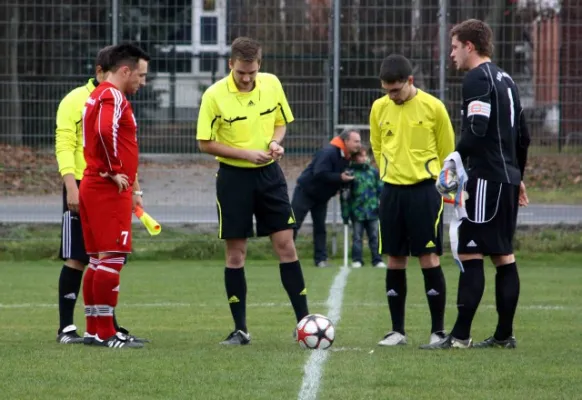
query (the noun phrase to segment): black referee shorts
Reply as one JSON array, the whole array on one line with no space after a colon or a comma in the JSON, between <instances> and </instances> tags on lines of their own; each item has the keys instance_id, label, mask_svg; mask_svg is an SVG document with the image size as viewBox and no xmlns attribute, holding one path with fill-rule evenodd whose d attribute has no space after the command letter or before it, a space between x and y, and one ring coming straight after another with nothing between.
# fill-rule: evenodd
<instances>
[{"instance_id":1,"label":"black referee shorts","mask_svg":"<svg viewBox=\"0 0 582 400\"><path fill-rule=\"evenodd\" d=\"M89 256L86 254L80 216L77 212L70 211L67 205L67 196L66 187L63 185L63 210L61 236L60 258L64 260L71 259L78 261L86 265L89 263ZM80 184L80 181L77 181L77 188Z\"/></svg>"},{"instance_id":2,"label":"black referee shorts","mask_svg":"<svg viewBox=\"0 0 582 400\"><path fill-rule=\"evenodd\" d=\"M443 208L443 202L442 198L435 188L435 181L431 179L412 185L394 185L385 183L380 200L380 253L395 257L406 256L419 256L433 253L442 256Z\"/></svg>"},{"instance_id":3,"label":"black referee shorts","mask_svg":"<svg viewBox=\"0 0 582 400\"><path fill-rule=\"evenodd\" d=\"M254 236L253 223L253 214L256 220L256 225L257 236L268 236L279 231L295 228L295 220L289 200L287 184L283 173L278 163L272 163L264 167L252 168L240 168L221 163L217 175L216 187L217 195L217 208L219 223L218 237L222 239L235 239L246 238Z\"/></svg>"},{"instance_id":4,"label":"black referee shorts","mask_svg":"<svg viewBox=\"0 0 582 400\"><path fill-rule=\"evenodd\" d=\"M519 186L511 184L495 182L477 178L471 178L467 183L466 190L470 196L465 203L468 219L463 220L459 228L459 235L458 254L505 255L513 254L513 240L516 229L519 204Z\"/></svg>"}]
</instances>

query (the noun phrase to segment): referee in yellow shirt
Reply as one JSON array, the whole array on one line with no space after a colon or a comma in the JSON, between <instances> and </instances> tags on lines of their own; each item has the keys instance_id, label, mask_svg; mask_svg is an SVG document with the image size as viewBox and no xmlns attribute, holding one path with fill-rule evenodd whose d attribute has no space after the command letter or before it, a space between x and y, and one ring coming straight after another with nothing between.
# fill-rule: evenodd
<instances>
[{"instance_id":1,"label":"referee in yellow shirt","mask_svg":"<svg viewBox=\"0 0 582 400\"><path fill-rule=\"evenodd\" d=\"M408 256L418 257L423 273L427 298L432 322L430 342L436 342L445 337L444 326L444 316L446 300L446 285L439 258L442 253L442 225L443 201L434 184L445 159L454 149L454 132L446 109L442 102L433 96L415 87L410 60L400 55L393 54L383 60L380 71L380 80L386 95L374 102L370 115L370 130L371 144L384 186L380 201L380 240L381 254L388 254L388 267L386 277L386 293L392 320L392 328L378 344L384 346L407 344L407 339L404 327L405 305L407 291L406 272Z\"/></svg>"},{"instance_id":2,"label":"referee in yellow shirt","mask_svg":"<svg viewBox=\"0 0 582 400\"><path fill-rule=\"evenodd\" d=\"M248 236L253 237L253 214L256 219L257 236L270 236L273 247L279 258L281 281L289 296L297 321L308 314L306 291L302 271L293 240L293 231L295 220L289 200L286 180L277 160L282 157L284 150L281 144L286 132L286 125L294 119L281 84L275 75L259 72L262 53L260 45L256 40L240 36L232 44L229 62L230 74L207 89L203 95L197 125L197 138L201 151L215 156L220 164L216 179L217 209L219 222L218 237L225 240L226 250L225 288L235 327L222 344L233 345L245 345L251 341L246 324L246 282L244 269Z\"/></svg>"},{"instance_id":3,"label":"referee in yellow shirt","mask_svg":"<svg viewBox=\"0 0 582 400\"><path fill-rule=\"evenodd\" d=\"M57 334L57 342L63 344L79 344L84 342L83 338L77 332L77 328L74 324L74 310L81 286L85 266L89 264L89 258L85 251L84 241L79 213L79 187L86 164L84 157L83 148L82 116L86 101L91 93L99 83L104 80L109 68L109 50L114 46L108 46L99 51L96 60L96 77L89 79L87 83L72 90L61 101L56 114L55 150L58 167L64 183L63 190L63 211L61 237L60 258L65 261L59 277L58 288L60 325ZM134 184L134 202L141 203L141 194L138 184ZM129 334L126 329L118 325L114 317L116 329L123 334ZM147 341L130 335L130 340Z\"/></svg>"}]
</instances>

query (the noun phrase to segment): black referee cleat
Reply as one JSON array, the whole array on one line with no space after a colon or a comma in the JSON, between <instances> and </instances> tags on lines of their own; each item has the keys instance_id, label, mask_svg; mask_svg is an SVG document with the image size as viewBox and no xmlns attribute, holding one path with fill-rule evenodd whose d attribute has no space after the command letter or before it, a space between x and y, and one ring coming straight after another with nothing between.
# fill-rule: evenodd
<instances>
[{"instance_id":1,"label":"black referee cleat","mask_svg":"<svg viewBox=\"0 0 582 400\"><path fill-rule=\"evenodd\" d=\"M449 349L467 349L472 347L472 339L463 340L457 339L451 336L452 335L448 335L439 341L423 345L420 346L420 349L428 350Z\"/></svg>"},{"instance_id":2,"label":"black referee cleat","mask_svg":"<svg viewBox=\"0 0 582 400\"><path fill-rule=\"evenodd\" d=\"M83 337L79 336L76 331L76 325L70 325L65 328L58 334L56 339L57 343L64 344L83 344Z\"/></svg>"},{"instance_id":3,"label":"black referee cleat","mask_svg":"<svg viewBox=\"0 0 582 400\"><path fill-rule=\"evenodd\" d=\"M220 342L220 344L225 345L246 345L250 343L251 338L249 333L246 333L241 330L237 330L230 333L229 335L224 341Z\"/></svg>"},{"instance_id":4,"label":"black referee cleat","mask_svg":"<svg viewBox=\"0 0 582 400\"><path fill-rule=\"evenodd\" d=\"M497 340L492 336L480 342L474 344L473 347L478 348L500 348L513 349L517 347L517 342L515 337L511 335L508 339L502 340Z\"/></svg>"}]
</instances>

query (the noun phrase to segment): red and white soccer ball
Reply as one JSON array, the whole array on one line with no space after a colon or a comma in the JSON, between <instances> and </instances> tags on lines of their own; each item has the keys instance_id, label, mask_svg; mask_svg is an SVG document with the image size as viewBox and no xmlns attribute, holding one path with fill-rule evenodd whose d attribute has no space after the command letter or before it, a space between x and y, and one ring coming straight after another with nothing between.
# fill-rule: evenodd
<instances>
[{"instance_id":1,"label":"red and white soccer ball","mask_svg":"<svg viewBox=\"0 0 582 400\"><path fill-rule=\"evenodd\" d=\"M327 350L333 344L335 336L335 329L331 320L325 316L318 314L310 314L303 318L297 325L297 340L302 348Z\"/></svg>"}]
</instances>

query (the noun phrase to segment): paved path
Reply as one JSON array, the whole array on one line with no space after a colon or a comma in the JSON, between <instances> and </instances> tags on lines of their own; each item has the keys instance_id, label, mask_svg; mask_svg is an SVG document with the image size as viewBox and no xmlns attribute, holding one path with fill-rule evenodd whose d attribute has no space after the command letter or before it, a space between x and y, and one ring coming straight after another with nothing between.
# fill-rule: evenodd
<instances>
[{"instance_id":1,"label":"paved path","mask_svg":"<svg viewBox=\"0 0 582 400\"><path fill-rule=\"evenodd\" d=\"M20 197L5 198L0 200L0 223L59 223L61 217L60 200L59 196L36 197L38 198ZM146 197L146 210L162 224L203 223L217 223L217 219L213 196L203 196L211 198L205 199L196 199L195 203L205 203L200 205L158 203L154 201L149 201ZM582 206L548 205L532 205L520 210L518 223L531 225L554 224L582 224ZM447 206L445 210L445 223L450 220L452 213L451 207ZM334 221L334 212L331 202L328 212L328 222ZM305 223L310 223L309 216ZM337 214L337 221L341 220Z\"/></svg>"}]
</instances>

